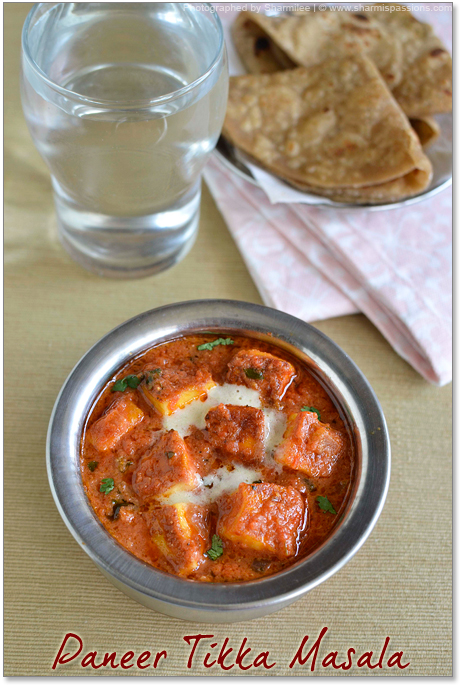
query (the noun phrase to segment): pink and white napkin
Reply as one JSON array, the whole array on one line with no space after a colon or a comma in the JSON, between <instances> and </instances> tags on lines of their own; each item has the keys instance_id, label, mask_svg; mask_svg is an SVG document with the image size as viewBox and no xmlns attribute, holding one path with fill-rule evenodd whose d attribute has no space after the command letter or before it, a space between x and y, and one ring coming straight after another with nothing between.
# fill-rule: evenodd
<instances>
[{"instance_id":1,"label":"pink and white napkin","mask_svg":"<svg viewBox=\"0 0 460 685\"><path fill-rule=\"evenodd\" d=\"M451 297L452 291L451 258L452 197L450 188L424 202L384 211L324 208L295 202L277 201L267 184L266 192L229 171L214 157L204 171L205 180L223 215L265 303L309 322L362 311L384 335L396 351L430 382L442 386L451 380L452 335L451 330ZM431 21L446 44L451 45L451 12L420 11L418 18ZM215 4L227 32L237 12L228 9L230 3ZM241 73L241 65L228 37L230 73Z\"/></svg>"}]
</instances>

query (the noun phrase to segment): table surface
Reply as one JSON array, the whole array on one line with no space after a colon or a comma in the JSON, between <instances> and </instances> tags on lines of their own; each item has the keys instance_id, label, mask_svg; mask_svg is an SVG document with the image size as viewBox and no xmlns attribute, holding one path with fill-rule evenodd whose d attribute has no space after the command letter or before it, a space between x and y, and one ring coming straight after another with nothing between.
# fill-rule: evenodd
<instances>
[{"instance_id":1,"label":"table surface","mask_svg":"<svg viewBox=\"0 0 460 685\"><path fill-rule=\"evenodd\" d=\"M58 243L49 175L30 138L21 111L18 82L21 26L31 5L25 2L4 4L5 66L5 479L5 573L5 638L4 675L94 675L96 671L80 666L81 657L89 651L122 653L167 650L168 656L155 671L131 669L125 674L187 675L224 675L218 667L204 669L201 651L192 671L185 668L190 649L182 637L199 633L213 634L220 645L227 636L236 650L245 636L254 654L267 649L276 665L267 675L308 675L308 665L290 670L288 664L305 634L315 638L325 626L329 627L318 658L337 650L343 662L348 648L380 654L386 636L390 637L388 653L403 650L406 670L384 668L373 671L355 665L346 674L451 675L451 387L432 388L395 352L371 323L362 315L337 318L314 324L341 346L365 373L380 400L388 422L393 452L391 485L384 510L368 542L340 572L289 607L263 619L225 626L187 623L152 612L129 599L104 578L69 534L54 505L45 470L45 442L48 422L55 398L69 371L90 346L114 326L144 310L181 300L217 297L261 303L261 298L207 189L204 187L198 242L183 262L165 273L144 280L123 282L99 279L74 264ZM52 672L51 665L66 632L78 633L85 644L80 657ZM317 662L315 674L333 675ZM260 668L245 672L250 675L262 675ZM243 675L236 666L229 675ZM96 673L110 675L110 667Z\"/></svg>"}]
</instances>

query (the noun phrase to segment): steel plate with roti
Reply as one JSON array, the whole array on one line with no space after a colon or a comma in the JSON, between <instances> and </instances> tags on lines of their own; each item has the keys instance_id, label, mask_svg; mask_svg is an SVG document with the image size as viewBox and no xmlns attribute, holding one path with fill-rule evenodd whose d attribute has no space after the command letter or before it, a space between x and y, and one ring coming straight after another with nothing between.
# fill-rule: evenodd
<instances>
[{"instance_id":1,"label":"steel plate with roti","mask_svg":"<svg viewBox=\"0 0 460 685\"><path fill-rule=\"evenodd\" d=\"M251 174L245 163L256 165L318 201L320 195L326 205L386 207L427 197L451 182L450 112L452 105L452 64L450 55L428 24L420 22L405 8L388 16L375 4L376 12L293 12L289 15L271 16L242 11L231 28L236 49L251 75L232 77L226 121L218 153L247 177Z\"/></svg>"}]
</instances>

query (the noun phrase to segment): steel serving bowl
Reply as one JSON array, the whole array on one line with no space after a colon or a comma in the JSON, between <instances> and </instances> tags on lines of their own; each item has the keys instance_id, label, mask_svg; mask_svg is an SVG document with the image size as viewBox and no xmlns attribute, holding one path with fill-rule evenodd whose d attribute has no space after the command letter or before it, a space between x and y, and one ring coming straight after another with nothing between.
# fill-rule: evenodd
<instances>
[{"instance_id":1,"label":"steel serving bowl","mask_svg":"<svg viewBox=\"0 0 460 685\"><path fill-rule=\"evenodd\" d=\"M205 300L179 303L148 311L133 318L111 331L92 347L71 372L58 397L50 421L47 443L47 468L51 489L60 514L73 536L108 579L131 598L152 609L177 618L198 622L228 623L260 617L285 607L334 574L356 553L369 535L381 512L387 492L390 473L390 444L385 420L377 398L363 375L347 355L332 341L313 327L294 317L270 308L244 302L221 300ZM258 580L235 583L203 583L180 578L160 571L139 560L118 544L103 527L92 510L83 488L79 463L80 441L86 416L107 380L126 362L153 345L204 330L219 333L248 335L277 345L307 362L313 374L328 390L340 408L354 435L356 450L356 467L355 482L345 514L328 539L308 556L280 573Z\"/></svg>"}]
</instances>

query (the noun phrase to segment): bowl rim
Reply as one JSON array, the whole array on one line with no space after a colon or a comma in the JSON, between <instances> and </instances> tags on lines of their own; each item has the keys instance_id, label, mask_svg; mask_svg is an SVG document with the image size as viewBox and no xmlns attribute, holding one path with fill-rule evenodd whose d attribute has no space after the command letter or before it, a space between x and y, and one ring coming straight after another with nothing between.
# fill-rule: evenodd
<instances>
[{"instance_id":1,"label":"bowl rim","mask_svg":"<svg viewBox=\"0 0 460 685\"><path fill-rule=\"evenodd\" d=\"M389 487L391 456L389 436L384 416L376 395L358 367L340 347L316 328L293 316L265 306L233 300L208 299L180 302L153 309L137 315L113 329L92 346L76 365L64 383L54 405L48 429L46 455L48 478L55 503L70 533L101 570L132 591L183 610L192 609L208 612L234 612L264 606L270 611L293 601L331 576L350 560L369 536L382 510ZM359 472L355 476L355 488L341 522L323 544L309 555L281 572L260 579L230 583L208 583L184 579L158 570L135 557L112 538L97 518L84 492L80 471L80 437L88 411L104 385L129 359L156 344L198 331L232 332L267 340L308 362L313 372L334 396L352 425L359 452Z\"/></svg>"}]
</instances>

